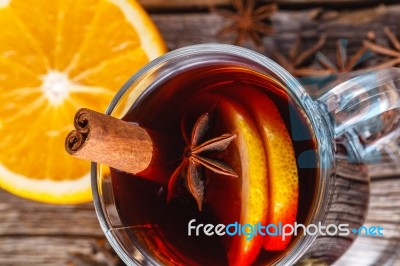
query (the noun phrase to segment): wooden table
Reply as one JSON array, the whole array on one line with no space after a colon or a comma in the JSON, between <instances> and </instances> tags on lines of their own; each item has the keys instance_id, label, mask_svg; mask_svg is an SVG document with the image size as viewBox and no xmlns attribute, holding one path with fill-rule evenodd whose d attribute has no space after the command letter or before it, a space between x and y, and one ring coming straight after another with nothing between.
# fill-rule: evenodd
<instances>
[{"instance_id":1,"label":"wooden table","mask_svg":"<svg viewBox=\"0 0 400 266\"><path fill-rule=\"evenodd\" d=\"M38 203L19 198L0 190L0 265L108 265L116 261L111 252L103 252L108 249L91 203L71 206L57 206ZM375 30L379 42L384 42L383 26L388 26L394 30L400 30L400 5L382 6L361 10L356 9L339 11L325 10L319 6L332 7L337 1L348 7L363 4L375 5L379 1L343 0L320 1L278 0L283 9L272 18L278 34L264 39L265 47L260 52L271 56L274 43L278 41L282 51L289 50L299 31L306 37L305 45L315 42L322 33L328 33L328 41L321 51L330 58L335 58L335 44L337 39L344 38L349 40L349 53L357 50L368 30ZM352 261L366 259L366 249L369 255L382 249L386 250L383 255L368 263L379 265L389 262L395 265L400 265L400 259L390 256L400 249L400 167L389 165L383 168L371 168L373 178L371 191L372 196L366 224L380 224L387 228L388 235L371 245L371 239L366 238L357 240L352 255L344 258L338 265L355 265ZM219 38L215 34L225 21L219 16L208 12L208 6L212 4L227 5L229 0L172 0L168 1L154 0L142 0L143 5L151 11L151 15L167 42L169 50L197 43L218 42L231 43L232 37ZM296 8L292 11L286 8Z\"/></svg>"}]
</instances>

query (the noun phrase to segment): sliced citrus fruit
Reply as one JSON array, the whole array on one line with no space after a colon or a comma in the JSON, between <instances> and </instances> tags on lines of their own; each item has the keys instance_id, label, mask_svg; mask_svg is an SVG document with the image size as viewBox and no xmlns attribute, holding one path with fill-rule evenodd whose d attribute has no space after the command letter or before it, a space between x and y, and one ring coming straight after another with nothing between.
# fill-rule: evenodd
<instances>
[{"instance_id":1,"label":"sliced citrus fruit","mask_svg":"<svg viewBox=\"0 0 400 266\"><path fill-rule=\"evenodd\" d=\"M228 255L229 265L242 265L240 266L250 265L256 258L262 246L263 240L262 236L256 232L251 230L248 225L254 225L258 223L265 224L267 220L268 204L268 198L266 158L261 138L257 131L256 127L247 111L239 105L227 99L223 99L218 103L218 107L222 123L221 127L232 133L236 133L237 137L232 142L224 160L236 170L241 168L241 173L239 174L240 190L240 216L237 222L242 225L248 224L244 229L247 233L243 233L234 236L228 249ZM231 202L226 202L225 208L231 208ZM256 234L254 236L249 234L250 233ZM220 210L222 213L226 211Z\"/></svg>"},{"instance_id":2,"label":"sliced citrus fruit","mask_svg":"<svg viewBox=\"0 0 400 266\"><path fill-rule=\"evenodd\" d=\"M262 139L265 149L267 157L268 172L269 204L269 217L268 222L277 225L280 223L293 225L296 220L298 201L299 186L298 181L298 174L294 150L290 135L282 118L274 102L265 94L260 91L247 88L244 84L243 88L237 86L229 91L230 95L234 98L240 100L241 104L249 111L254 120ZM267 250L284 250L291 240L291 236L286 237L283 241L281 236L267 236L264 242L264 248Z\"/></svg>"},{"instance_id":3,"label":"sliced citrus fruit","mask_svg":"<svg viewBox=\"0 0 400 266\"><path fill-rule=\"evenodd\" d=\"M138 3L132 0L57 0L53 1L41 0L2 0L0 4L0 24L2 28L0 35L0 131L0 187L22 197L50 203L78 203L90 200L89 164L68 156L64 150L64 139L68 131L72 130L72 120L75 112L83 106L103 112L115 93L132 74L147 62L164 53L166 49L163 40L150 19Z\"/></svg>"}]
</instances>

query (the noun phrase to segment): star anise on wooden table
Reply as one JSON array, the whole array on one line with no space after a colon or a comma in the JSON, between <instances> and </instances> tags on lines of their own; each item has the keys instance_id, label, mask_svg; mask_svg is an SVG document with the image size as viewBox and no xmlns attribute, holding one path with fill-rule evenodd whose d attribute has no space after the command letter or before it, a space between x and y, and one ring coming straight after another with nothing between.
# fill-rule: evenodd
<instances>
[{"instance_id":1,"label":"star anise on wooden table","mask_svg":"<svg viewBox=\"0 0 400 266\"><path fill-rule=\"evenodd\" d=\"M248 37L257 47L262 47L262 37L274 34L274 30L270 19L273 14L277 11L278 7L276 4L268 4L256 8L255 0L231 0L236 13L225 9L217 9L212 6L211 11L231 21L231 22L225 24L219 31L217 35L221 37L231 33L236 33L236 38L233 44L242 45Z\"/></svg>"},{"instance_id":2,"label":"star anise on wooden table","mask_svg":"<svg viewBox=\"0 0 400 266\"><path fill-rule=\"evenodd\" d=\"M334 63L325 56L322 52L317 52L316 59L322 67L326 70L326 74L333 74L338 73L349 72L355 70L357 66L358 66L363 62L370 58L370 52L368 48L364 44L359 48L355 54L348 58L347 49L347 39L339 39L336 44L336 63Z\"/></svg>"},{"instance_id":3,"label":"star anise on wooden table","mask_svg":"<svg viewBox=\"0 0 400 266\"><path fill-rule=\"evenodd\" d=\"M363 44L373 52L380 55L385 56L389 59L388 60L380 64L375 66L374 69L379 69L391 67L400 65L400 36L398 37L388 28L390 27L384 27L384 32L388 39L390 44L390 46L386 46L379 44L376 43L370 40L365 40ZM375 33L370 33L373 34Z\"/></svg>"},{"instance_id":4,"label":"star anise on wooden table","mask_svg":"<svg viewBox=\"0 0 400 266\"><path fill-rule=\"evenodd\" d=\"M302 46L302 37L299 33L293 45L286 56L277 49L274 49L272 56L275 60L293 75L297 77L306 76L312 76L326 74L327 70L321 70L303 66L309 61L309 59L313 56L322 48L326 41L326 35L323 33L315 44L301 52Z\"/></svg>"},{"instance_id":5,"label":"star anise on wooden table","mask_svg":"<svg viewBox=\"0 0 400 266\"><path fill-rule=\"evenodd\" d=\"M234 177L238 176L232 168L223 161L215 158L210 158L209 156L216 152L220 152L225 151L236 136L235 134L226 134L206 140L206 139L210 124L210 117L208 113L205 113L196 120L190 139L186 133L185 126L181 123L182 134L186 144L183 154L183 159L181 163L174 172L171 177L168 184L168 190L167 201L177 196L178 181L182 177L186 180L186 184L188 189L194 198L200 211L201 211L205 193L205 183L204 170L207 169L219 174Z\"/></svg>"}]
</instances>

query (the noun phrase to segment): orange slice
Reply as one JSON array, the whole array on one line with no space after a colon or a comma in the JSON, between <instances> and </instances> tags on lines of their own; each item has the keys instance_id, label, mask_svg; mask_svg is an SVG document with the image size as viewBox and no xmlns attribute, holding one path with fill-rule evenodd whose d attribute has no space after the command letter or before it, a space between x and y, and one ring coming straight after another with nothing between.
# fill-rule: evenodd
<instances>
[{"instance_id":1,"label":"orange slice","mask_svg":"<svg viewBox=\"0 0 400 266\"><path fill-rule=\"evenodd\" d=\"M293 225L296 220L298 201L299 186L298 181L298 174L295 155L292 141L285 124L274 102L265 94L259 91L245 87L242 88L236 87L230 90L230 95L241 102L246 109L249 110L258 128L266 151L268 168L269 207L269 216L268 223L277 224L280 222L284 225L289 224ZM282 240L281 236L267 236L264 243L265 250L285 250L291 239L291 235Z\"/></svg>"},{"instance_id":2,"label":"orange slice","mask_svg":"<svg viewBox=\"0 0 400 266\"><path fill-rule=\"evenodd\" d=\"M67 155L63 148L65 135L73 129L71 122L76 111L82 106L104 112L115 93L131 75L146 63L164 53L166 49L163 40L144 10L134 0L53 0L1 0L0 5L0 24L2 28L0 36L0 124L0 187L22 197L50 203L79 203L91 200L89 173L89 163L75 159Z\"/></svg>"},{"instance_id":3,"label":"orange slice","mask_svg":"<svg viewBox=\"0 0 400 266\"><path fill-rule=\"evenodd\" d=\"M241 202L240 209L240 217L238 223L242 225L248 224L253 226L260 222L262 225L266 223L268 208L267 174L266 161L263 144L260 136L257 131L256 125L252 121L250 116L244 108L237 104L227 99L222 99L219 103L218 107L224 124L223 127L228 132L235 132L237 136L230 145L238 153L238 157L232 156L223 159L235 169L241 169L241 173L238 180L241 182L240 191ZM262 246L263 238L260 234L250 237L243 234L234 236L228 251L229 266L238 265L242 266L249 265L255 260ZM248 227L245 231L250 232ZM227 205L225 208L232 207ZM236 153L227 153L231 155Z\"/></svg>"}]
</instances>

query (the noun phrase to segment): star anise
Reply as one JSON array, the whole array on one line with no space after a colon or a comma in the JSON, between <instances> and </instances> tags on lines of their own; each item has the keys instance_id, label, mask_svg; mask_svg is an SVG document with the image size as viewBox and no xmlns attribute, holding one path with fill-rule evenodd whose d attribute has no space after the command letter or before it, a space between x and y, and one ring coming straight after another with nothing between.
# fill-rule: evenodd
<instances>
[{"instance_id":1,"label":"star anise","mask_svg":"<svg viewBox=\"0 0 400 266\"><path fill-rule=\"evenodd\" d=\"M374 42L370 40L365 40L363 44L373 52L380 55L387 56L389 59L385 62L374 67L374 69L378 69L391 67L400 65L400 35L398 38L388 27L384 27L384 32L388 39L391 46L386 46L374 43ZM373 34L375 33L370 33Z\"/></svg>"},{"instance_id":2,"label":"star anise","mask_svg":"<svg viewBox=\"0 0 400 266\"><path fill-rule=\"evenodd\" d=\"M224 25L217 34L219 36L223 36L234 32L236 35L235 44L239 45L243 44L246 38L250 38L257 47L262 46L262 37L270 35L275 32L271 24L270 17L277 11L278 7L276 4L269 4L256 8L255 5L255 0L231 0L236 13L227 10L211 8L212 11L221 16L232 21Z\"/></svg>"},{"instance_id":3,"label":"star anise","mask_svg":"<svg viewBox=\"0 0 400 266\"><path fill-rule=\"evenodd\" d=\"M235 134L225 134L205 141L209 127L210 119L208 112L199 117L195 123L190 140L186 133L185 127L181 123L182 134L186 144L183 154L183 159L181 163L174 172L171 177L168 184L168 192L167 201L178 195L176 189L178 185L178 180L182 177L186 179L187 187L194 198L200 211L202 210L202 205L204 200L205 188L205 183L204 172L205 168L222 175L237 177L237 175L231 167L223 161L218 159L208 157L214 152L221 152L226 150L231 142L236 136Z\"/></svg>"},{"instance_id":4,"label":"star anise","mask_svg":"<svg viewBox=\"0 0 400 266\"><path fill-rule=\"evenodd\" d=\"M326 42L326 35L322 34L316 43L302 52L300 52L302 47L302 38L299 33L293 45L286 56L276 49L274 51L272 55L275 60L287 70L292 74L297 77L306 76L313 76L318 75L327 74L327 70L322 70L306 67L304 66L309 59L317 53Z\"/></svg>"},{"instance_id":5,"label":"star anise","mask_svg":"<svg viewBox=\"0 0 400 266\"><path fill-rule=\"evenodd\" d=\"M368 47L364 45L361 46L354 55L349 58L347 56L347 39L339 39L336 44L336 64L327 58L322 52L318 52L316 56L317 61L319 62L329 75L330 74L348 72L355 70L355 68L363 62L369 59L370 55Z\"/></svg>"}]
</instances>

